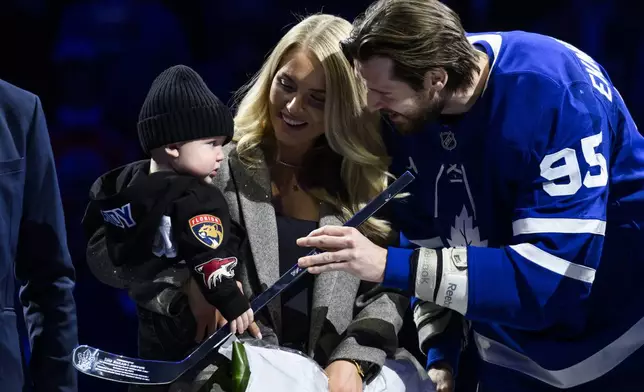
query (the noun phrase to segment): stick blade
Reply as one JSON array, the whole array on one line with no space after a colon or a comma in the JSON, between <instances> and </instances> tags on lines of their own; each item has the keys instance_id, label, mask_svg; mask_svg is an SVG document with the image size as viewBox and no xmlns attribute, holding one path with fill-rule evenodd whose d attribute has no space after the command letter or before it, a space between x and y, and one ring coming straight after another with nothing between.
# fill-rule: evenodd
<instances>
[{"instance_id":1,"label":"stick blade","mask_svg":"<svg viewBox=\"0 0 644 392\"><path fill-rule=\"evenodd\" d=\"M146 385L155 385L168 384L178 379L181 374L176 371L181 367L180 363L173 362L157 361L132 358L103 351L86 345L80 345L73 350L72 357L73 366L79 371L91 376L111 381L129 384Z\"/></svg>"}]
</instances>

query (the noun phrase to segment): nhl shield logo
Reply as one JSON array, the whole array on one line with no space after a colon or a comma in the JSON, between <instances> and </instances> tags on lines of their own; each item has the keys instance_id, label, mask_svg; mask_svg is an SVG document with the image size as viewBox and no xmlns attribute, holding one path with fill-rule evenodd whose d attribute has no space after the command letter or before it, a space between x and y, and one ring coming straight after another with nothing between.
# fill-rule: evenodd
<instances>
[{"instance_id":1,"label":"nhl shield logo","mask_svg":"<svg viewBox=\"0 0 644 392\"><path fill-rule=\"evenodd\" d=\"M450 131L446 131L448 132L441 132L440 135L441 143L443 148L447 150L453 150L456 146L457 144L454 133Z\"/></svg>"},{"instance_id":2,"label":"nhl shield logo","mask_svg":"<svg viewBox=\"0 0 644 392\"><path fill-rule=\"evenodd\" d=\"M214 215L202 214L194 217L189 220L189 224L192 232L199 241L210 248L215 249L219 247L223 240L224 233L223 232L223 227L220 219Z\"/></svg>"}]
</instances>

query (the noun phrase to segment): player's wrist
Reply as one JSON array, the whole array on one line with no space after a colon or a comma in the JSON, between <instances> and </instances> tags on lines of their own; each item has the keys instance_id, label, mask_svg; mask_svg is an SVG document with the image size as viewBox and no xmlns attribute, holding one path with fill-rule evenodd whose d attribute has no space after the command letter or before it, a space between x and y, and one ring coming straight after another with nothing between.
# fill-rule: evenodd
<instances>
[{"instance_id":1,"label":"player's wrist","mask_svg":"<svg viewBox=\"0 0 644 392\"><path fill-rule=\"evenodd\" d=\"M413 251L413 249L409 249L393 247L388 247L386 255L383 280L382 285L386 287L409 291L410 287L411 274L410 261Z\"/></svg>"},{"instance_id":2,"label":"player's wrist","mask_svg":"<svg viewBox=\"0 0 644 392\"><path fill-rule=\"evenodd\" d=\"M444 360L440 360L433 363L429 366L428 370L432 370L433 369L446 371L450 373L451 374L453 374L453 370L452 366L446 361Z\"/></svg>"}]
</instances>

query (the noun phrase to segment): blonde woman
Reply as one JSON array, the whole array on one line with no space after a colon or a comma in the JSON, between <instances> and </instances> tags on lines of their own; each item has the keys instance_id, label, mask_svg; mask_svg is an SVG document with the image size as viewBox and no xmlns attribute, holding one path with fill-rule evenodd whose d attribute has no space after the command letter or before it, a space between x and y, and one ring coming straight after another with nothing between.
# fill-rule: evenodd
<instances>
[{"instance_id":1,"label":"blonde woman","mask_svg":"<svg viewBox=\"0 0 644 392\"><path fill-rule=\"evenodd\" d=\"M296 245L296 239L323 225L339 224L385 188L387 164L385 149L377 127L377 119L358 116L366 104L366 89L355 77L348 62L339 49L339 41L347 37L352 25L346 20L329 15L315 15L304 19L288 31L275 47L257 74L240 90L233 142L229 148L228 165L224 165L213 181L224 191L232 211L247 230L252 256L246 261L247 277L243 283L244 292L253 296L261 291L261 286L270 286L302 256L305 250ZM371 296L354 318L354 305L361 282L344 272L305 277L302 283L270 305L271 324L278 333L280 344L297 348L305 352L327 369L331 391L361 391L363 381L377 374L387 355L391 355L397 346L397 335L407 301L400 294L382 293ZM373 219L361 227L364 234L376 242L385 243L392 231L384 221ZM355 132L340 132L350 128Z\"/></svg>"},{"instance_id":2,"label":"blonde woman","mask_svg":"<svg viewBox=\"0 0 644 392\"><path fill-rule=\"evenodd\" d=\"M232 220L244 227L247 234L246 257L241 262L238 274L244 293L252 298L270 286L303 256L304 249L296 245L296 239L323 225L339 225L385 188L388 162L376 119L362 116L362 109L366 104L366 89L358 80L340 49L339 42L348 36L352 24L338 17L320 14L305 18L289 30L277 44L259 71L239 92L234 141L226 146L228 159L219 169L212 183L223 191L229 205ZM362 287L359 280L344 272L333 272L316 276L308 275L255 316L266 340L268 327L278 337L280 345L293 348L306 353L326 369L331 392L362 391L363 384L378 374L387 357L393 356L398 346L397 336L409 301L400 294ZM170 306L158 306L163 303L176 302L176 296L188 294L190 306L183 311L195 315L199 325L204 306L198 292L165 287L151 300L140 302L140 309L165 320L185 320L186 316L169 314ZM91 261L95 273L107 284L126 286L127 271L119 270L108 263ZM386 221L372 219L360 227L361 232L373 241L384 245L393 236ZM162 282L182 286L185 275L170 271ZM192 340L195 330L186 332L186 340Z\"/></svg>"}]
</instances>

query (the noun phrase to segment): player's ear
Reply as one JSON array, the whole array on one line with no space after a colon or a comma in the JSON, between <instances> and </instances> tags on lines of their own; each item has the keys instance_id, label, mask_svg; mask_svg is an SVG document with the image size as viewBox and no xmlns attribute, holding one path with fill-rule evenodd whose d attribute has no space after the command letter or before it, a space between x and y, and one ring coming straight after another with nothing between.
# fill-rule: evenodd
<instances>
[{"instance_id":1,"label":"player's ear","mask_svg":"<svg viewBox=\"0 0 644 392\"><path fill-rule=\"evenodd\" d=\"M172 144L165 146L164 151L165 149L166 154L171 158L178 158L179 156L179 149L177 144Z\"/></svg>"},{"instance_id":2,"label":"player's ear","mask_svg":"<svg viewBox=\"0 0 644 392\"><path fill-rule=\"evenodd\" d=\"M430 70L426 72L424 82L424 86L426 90L432 90L438 92L442 91L446 85L448 80L448 75L444 68L436 68Z\"/></svg>"}]
</instances>

